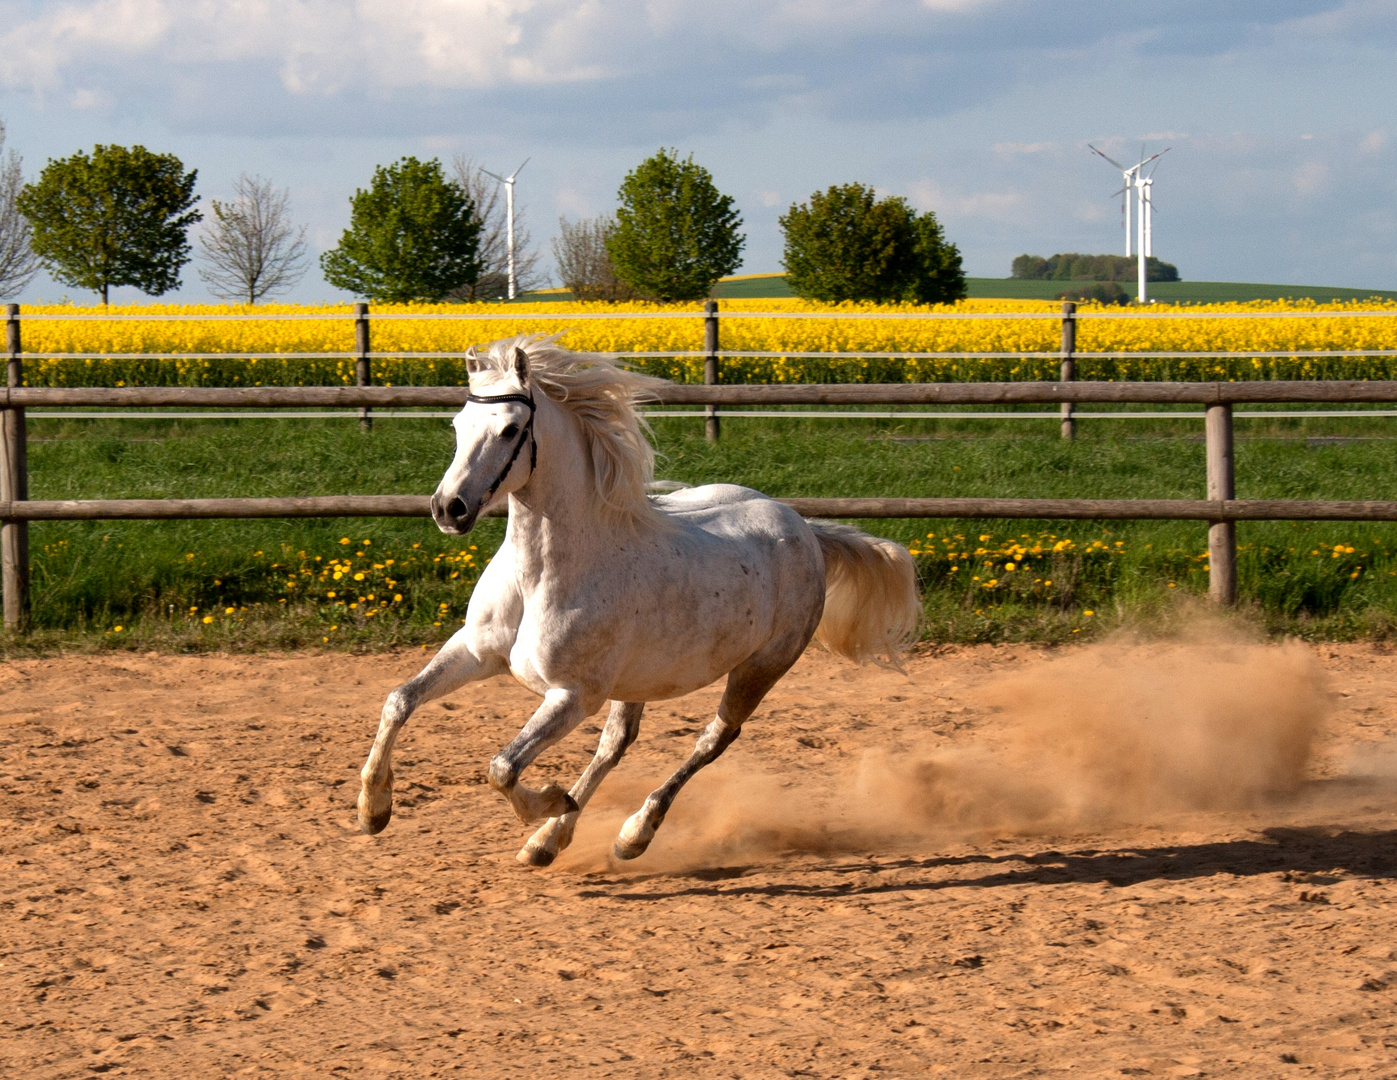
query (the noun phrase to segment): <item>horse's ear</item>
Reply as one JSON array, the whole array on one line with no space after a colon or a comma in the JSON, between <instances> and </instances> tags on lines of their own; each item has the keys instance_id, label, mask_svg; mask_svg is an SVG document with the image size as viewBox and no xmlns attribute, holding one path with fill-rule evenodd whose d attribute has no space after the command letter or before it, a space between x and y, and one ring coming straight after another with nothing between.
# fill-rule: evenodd
<instances>
[{"instance_id":1,"label":"horse's ear","mask_svg":"<svg viewBox=\"0 0 1397 1080\"><path fill-rule=\"evenodd\" d=\"M514 371L521 385L526 384L528 379L529 369L527 354L522 347L515 347L513 358Z\"/></svg>"},{"instance_id":2,"label":"horse's ear","mask_svg":"<svg viewBox=\"0 0 1397 1080\"><path fill-rule=\"evenodd\" d=\"M474 346L470 346L465 352L466 367L468 374L474 374L480 371L481 367L476 350Z\"/></svg>"}]
</instances>

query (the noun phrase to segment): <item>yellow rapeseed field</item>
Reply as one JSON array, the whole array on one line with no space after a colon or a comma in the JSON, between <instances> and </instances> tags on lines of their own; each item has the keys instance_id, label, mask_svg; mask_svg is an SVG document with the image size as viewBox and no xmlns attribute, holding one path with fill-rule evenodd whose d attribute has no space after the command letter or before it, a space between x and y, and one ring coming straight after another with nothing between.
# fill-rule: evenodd
<instances>
[{"instance_id":1,"label":"yellow rapeseed field","mask_svg":"<svg viewBox=\"0 0 1397 1080\"><path fill-rule=\"evenodd\" d=\"M25 319L22 339L27 354L100 354L94 357L29 357L25 364L29 385L313 385L353 383L352 357L294 357L287 354L348 352L354 347L350 305L150 305L101 309L54 306L24 307L21 316L64 314L250 316L241 320ZM1397 357L1311 357L1301 352L1397 349L1397 303L1375 301L1330 303L1260 301L1245 303L1153 307L1152 314L1219 312L1257 317L1217 319L1085 318L1078 324L1078 351L1130 353L1124 357L1078 359L1080 379L1397 378ZM721 320L720 348L777 355L723 360L724 382L847 382L1024 380L1056 377L1060 328L1056 318L918 320L892 317L851 319L731 318ZM518 305L373 305L374 314L499 314L498 318L474 320L410 319L377 320L372 323L372 350L400 355L373 360L375 384L460 385L465 377L461 360L423 354L455 352L517 333L555 333L572 349L603 352L699 352L702 348L702 318L643 318L648 314L701 313L701 305L558 303ZM720 314L817 312L892 316L924 312L1056 315L1057 302L980 299L939 307L813 304L789 298L721 301ZM642 369L681 381L701 381L702 359L681 357L640 359ZM905 358L792 356L805 353L1028 353L1016 358L924 356ZM1282 352L1281 357L1147 357L1137 353ZM1392 317L1266 317L1279 313L1374 311L1390 312ZM132 353L214 354L198 358L139 358ZM1118 314L1127 309L1081 306L1083 314ZM280 314L340 316L286 320L255 317ZM605 319L546 319L539 316L610 315Z\"/></svg>"}]
</instances>

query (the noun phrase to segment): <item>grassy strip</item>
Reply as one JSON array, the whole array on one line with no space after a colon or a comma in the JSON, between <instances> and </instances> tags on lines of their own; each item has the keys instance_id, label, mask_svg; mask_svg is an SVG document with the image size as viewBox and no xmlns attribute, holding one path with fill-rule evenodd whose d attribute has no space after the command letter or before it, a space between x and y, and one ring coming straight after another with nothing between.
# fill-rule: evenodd
<instances>
[{"instance_id":1,"label":"grassy strip","mask_svg":"<svg viewBox=\"0 0 1397 1080\"><path fill-rule=\"evenodd\" d=\"M722 361L723 382L738 384L978 382L1056 381L1062 360L1054 351L1008 359L968 357L946 358L935 355L907 358L817 357L725 357ZM108 358L43 362L42 368L31 363L25 385L65 387L110 386L196 386L219 387L353 385L353 362L333 359L285 359L273 355L252 360L230 359L197 360ZM1388 380L1397 378L1397 356L1313 356L1295 355L1270 357L1173 356L1077 357L1077 378L1094 381ZM395 386L466 386L465 361L406 355L373 360L374 383ZM679 383L703 383L703 357L632 358L635 369Z\"/></svg>"},{"instance_id":2,"label":"grassy strip","mask_svg":"<svg viewBox=\"0 0 1397 1080\"><path fill-rule=\"evenodd\" d=\"M7 654L55 648L232 649L433 645L458 626L480 568L504 535L500 521L484 522L470 538L444 537L425 520L339 519L315 521L119 522L36 523L31 531L35 633L3 644ZM1203 497L1202 425L1195 420L1084 421L1077 443L1059 441L1053 421L764 420L729 417L718 445L705 444L699 420L657 420L662 476L691 483L739 481L776 495L840 496ZM906 543L916 552L925 590L928 638L935 641L1069 641L1167 610L1172 596L1207 592L1205 527L1193 522L1087 522L879 521L862 526ZM351 420L102 421L34 420L30 453L32 498L65 498L428 492L450 456L451 436L446 421L394 420L363 436ZM1239 525L1241 599L1269 631L1315 638L1387 637L1397 628L1397 550L1389 524L1276 522ZM1238 420L1238 494L1250 498L1397 498L1389 420Z\"/></svg>"}]
</instances>

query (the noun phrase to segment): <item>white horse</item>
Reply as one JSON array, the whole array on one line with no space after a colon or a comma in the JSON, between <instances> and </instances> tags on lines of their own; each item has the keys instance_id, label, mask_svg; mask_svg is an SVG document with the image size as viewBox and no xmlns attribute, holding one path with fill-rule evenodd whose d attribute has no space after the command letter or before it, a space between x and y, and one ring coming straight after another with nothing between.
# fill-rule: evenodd
<instances>
[{"instance_id":1,"label":"white horse","mask_svg":"<svg viewBox=\"0 0 1397 1080\"><path fill-rule=\"evenodd\" d=\"M362 778L358 809L360 828L373 835L387 826L392 810L391 754L396 736L416 707L475 681L507 672L544 700L516 737L489 763L488 778L524 823L545 822L517 856L522 863L544 867L571 842L580 811L638 734L644 702L679 697L728 676L717 716L702 732L689 759L625 822L613 846L618 858L633 859L645 851L683 784L730 745L764 696L815 637L833 651L859 662L882 655L894 663L915 632L920 613L911 558L905 548L843 525L809 520L755 490L719 484L648 497L654 457L634 405L659 383L599 357L573 353L544 340L520 338L494 343L483 357L468 353L469 397L455 421L457 452L431 500L434 520L445 534L466 535L487 506L508 499L506 538L474 587L464 624L418 675L389 694ZM521 774L543 750L562 739L609 699L613 703L593 760L569 792L549 783L534 791L520 783Z\"/></svg>"}]
</instances>

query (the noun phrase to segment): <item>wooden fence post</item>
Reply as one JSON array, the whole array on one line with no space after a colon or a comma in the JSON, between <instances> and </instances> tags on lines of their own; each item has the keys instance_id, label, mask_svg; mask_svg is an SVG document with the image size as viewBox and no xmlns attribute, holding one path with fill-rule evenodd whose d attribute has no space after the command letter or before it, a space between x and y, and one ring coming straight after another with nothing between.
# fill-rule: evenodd
<instances>
[{"instance_id":1,"label":"wooden fence post","mask_svg":"<svg viewBox=\"0 0 1397 1080\"><path fill-rule=\"evenodd\" d=\"M717 301L710 299L705 302L704 339L704 349L707 354L704 363L704 385L714 385L719 382L720 374L718 351L718 330ZM705 408L705 437L708 442L717 442L720 436L720 423L717 406L709 403Z\"/></svg>"},{"instance_id":2,"label":"wooden fence post","mask_svg":"<svg viewBox=\"0 0 1397 1080\"><path fill-rule=\"evenodd\" d=\"M369 353L371 340L368 313L368 305L364 303L355 303L354 310L355 350L358 354L355 364L356 385L362 387L371 386ZM368 433L372 428L371 408L362 406L359 410L359 419L361 431Z\"/></svg>"},{"instance_id":3,"label":"wooden fence post","mask_svg":"<svg viewBox=\"0 0 1397 1080\"><path fill-rule=\"evenodd\" d=\"M1208 500L1231 500L1235 498L1232 411L1230 403L1207 406L1205 418L1207 494ZM1230 521L1215 521L1210 523L1208 535L1210 578L1210 598L1216 603L1230 605L1235 604L1237 593L1235 524Z\"/></svg>"},{"instance_id":4,"label":"wooden fence post","mask_svg":"<svg viewBox=\"0 0 1397 1080\"><path fill-rule=\"evenodd\" d=\"M1075 382L1075 366L1076 304L1072 301L1064 301L1062 306L1060 382ZM1060 405L1061 421L1061 437L1065 440L1074 440L1075 434L1074 403L1064 402Z\"/></svg>"},{"instance_id":5,"label":"wooden fence post","mask_svg":"<svg viewBox=\"0 0 1397 1080\"><path fill-rule=\"evenodd\" d=\"M27 629L29 598L29 550L27 521L11 520L0 523L0 583L3 587L3 624L8 631L17 632ZM3 410L3 435L0 439L0 500L27 501L27 435L24 407L13 406ZM22 384L21 342L18 304L8 304L6 310L7 386L16 388Z\"/></svg>"}]
</instances>

